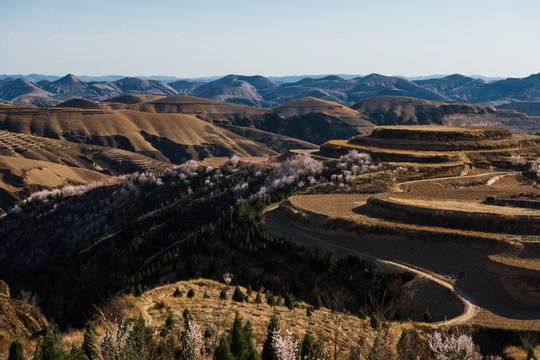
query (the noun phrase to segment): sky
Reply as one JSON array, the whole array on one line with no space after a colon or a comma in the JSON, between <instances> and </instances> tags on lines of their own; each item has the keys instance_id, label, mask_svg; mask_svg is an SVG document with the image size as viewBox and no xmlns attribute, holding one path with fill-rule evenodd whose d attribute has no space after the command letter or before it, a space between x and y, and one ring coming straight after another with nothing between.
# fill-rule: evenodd
<instances>
[{"instance_id":1,"label":"sky","mask_svg":"<svg viewBox=\"0 0 540 360\"><path fill-rule=\"evenodd\" d=\"M33 73L63 75L69 73L94 76L115 74L133 76L165 75L185 78L233 74L276 76L303 74L379 74L411 76L460 73L466 75L477 74L496 77L523 77L540 72L540 0L455 0L451 1L435 0L284 0L261 1L257 0L143 0L0 0L0 74L26 74Z\"/></svg>"}]
</instances>

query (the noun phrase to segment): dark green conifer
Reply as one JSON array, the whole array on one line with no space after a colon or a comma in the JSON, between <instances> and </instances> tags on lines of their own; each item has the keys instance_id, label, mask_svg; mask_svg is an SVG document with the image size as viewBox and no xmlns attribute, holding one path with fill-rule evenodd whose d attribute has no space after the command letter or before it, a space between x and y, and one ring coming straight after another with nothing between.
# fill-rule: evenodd
<instances>
[{"instance_id":1,"label":"dark green conifer","mask_svg":"<svg viewBox=\"0 0 540 360\"><path fill-rule=\"evenodd\" d=\"M52 324L47 330L45 334L39 341L36 347L36 351L34 357L35 360L59 360L64 359L69 356L62 343L61 333L56 325Z\"/></svg>"},{"instance_id":2,"label":"dark green conifer","mask_svg":"<svg viewBox=\"0 0 540 360\"><path fill-rule=\"evenodd\" d=\"M255 304L260 304L262 303L262 299L261 298L260 293L257 293L257 294L254 300Z\"/></svg>"},{"instance_id":3,"label":"dark green conifer","mask_svg":"<svg viewBox=\"0 0 540 360\"><path fill-rule=\"evenodd\" d=\"M84 352L81 347L78 347L74 345L72 345L69 356L69 360L89 360L85 353Z\"/></svg>"},{"instance_id":4,"label":"dark green conifer","mask_svg":"<svg viewBox=\"0 0 540 360\"><path fill-rule=\"evenodd\" d=\"M322 301L319 295L316 295L314 298L313 303L314 304L312 304L315 310L319 310L323 305Z\"/></svg>"},{"instance_id":5,"label":"dark green conifer","mask_svg":"<svg viewBox=\"0 0 540 360\"><path fill-rule=\"evenodd\" d=\"M262 360L278 360L275 351L272 346L272 337L274 332L279 330L279 324L277 319L273 314L269 322L267 330L267 337L264 343L263 348L261 355Z\"/></svg>"},{"instance_id":6,"label":"dark green conifer","mask_svg":"<svg viewBox=\"0 0 540 360\"><path fill-rule=\"evenodd\" d=\"M242 326L242 320L238 312L236 312L234 321L230 333L230 348L231 352L237 360L244 360L248 352L248 345L245 337L244 330Z\"/></svg>"},{"instance_id":7,"label":"dark green conifer","mask_svg":"<svg viewBox=\"0 0 540 360\"><path fill-rule=\"evenodd\" d=\"M213 360L235 360L235 359L230 349L228 340L226 335L224 334L223 334L220 339L220 340L219 344L214 353Z\"/></svg>"},{"instance_id":8,"label":"dark green conifer","mask_svg":"<svg viewBox=\"0 0 540 360\"><path fill-rule=\"evenodd\" d=\"M24 348L23 344L21 340L18 336L15 336L12 340L10 345L9 350L8 360L26 360L26 358L24 355Z\"/></svg>"},{"instance_id":9,"label":"dark green conifer","mask_svg":"<svg viewBox=\"0 0 540 360\"><path fill-rule=\"evenodd\" d=\"M527 360L538 360L538 358L537 358L534 350L532 346L529 345L527 355Z\"/></svg>"},{"instance_id":10,"label":"dark green conifer","mask_svg":"<svg viewBox=\"0 0 540 360\"><path fill-rule=\"evenodd\" d=\"M103 358L100 347L98 343L96 331L94 324L90 321L88 321L85 326L84 339L83 343L81 347L83 351L89 360L103 360Z\"/></svg>"},{"instance_id":11,"label":"dark green conifer","mask_svg":"<svg viewBox=\"0 0 540 360\"><path fill-rule=\"evenodd\" d=\"M172 296L175 297L182 297L183 293L180 291L179 287L176 287L175 291L174 291Z\"/></svg>"},{"instance_id":12,"label":"dark green conifer","mask_svg":"<svg viewBox=\"0 0 540 360\"><path fill-rule=\"evenodd\" d=\"M244 293L242 292L238 286L236 286L236 287L233 294L232 299L235 301L240 302L244 302L246 297Z\"/></svg>"},{"instance_id":13,"label":"dark green conifer","mask_svg":"<svg viewBox=\"0 0 540 360\"><path fill-rule=\"evenodd\" d=\"M134 294L137 298L138 297L142 296L143 292L142 288L140 284L138 284L135 289Z\"/></svg>"},{"instance_id":14,"label":"dark green conifer","mask_svg":"<svg viewBox=\"0 0 540 360\"><path fill-rule=\"evenodd\" d=\"M325 353L323 349L323 345L321 341L317 339L310 333L306 333L300 345L300 359L318 359L322 360L330 358Z\"/></svg>"}]
</instances>

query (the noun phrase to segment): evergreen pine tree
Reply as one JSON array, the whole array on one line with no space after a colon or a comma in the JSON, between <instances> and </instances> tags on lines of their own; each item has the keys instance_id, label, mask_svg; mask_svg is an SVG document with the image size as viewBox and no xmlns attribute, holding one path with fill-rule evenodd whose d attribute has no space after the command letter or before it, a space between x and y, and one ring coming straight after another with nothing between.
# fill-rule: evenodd
<instances>
[{"instance_id":1,"label":"evergreen pine tree","mask_svg":"<svg viewBox=\"0 0 540 360\"><path fill-rule=\"evenodd\" d=\"M316 295L313 301L313 304L312 304L315 310L319 310L323 305L322 301L319 295Z\"/></svg>"},{"instance_id":2,"label":"evergreen pine tree","mask_svg":"<svg viewBox=\"0 0 540 360\"><path fill-rule=\"evenodd\" d=\"M537 358L534 350L532 346L529 346L528 349L527 356L527 360L538 360L538 358Z\"/></svg>"},{"instance_id":3,"label":"evergreen pine tree","mask_svg":"<svg viewBox=\"0 0 540 360\"><path fill-rule=\"evenodd\" d=\"M153 330L146 326L145 321L141 314L134 324L133 329L130 334L128 340L129 347L127 356L128 358L143 359L151 359L157 349L157 345L154 340L153 335Z\"/></svg>"},{"instance_id":4,"label":"evergreen pine tree","mask_svg":"<svg viewBox=\"0 0 540 360\"><path fill-rule=\"evenodd\" d=\"M228 340L226 335L224 334L223 334L220 339L220 340L219 344L214 353L213 360L235 360L235 359L230 349Z\"/></svg>"},{"instance_id":5,"label":"evergreen pine tree","mask_svg":"<svg viewBox=\"0 0 540 360\"><path fill-rule=\"evenodd\" d=\"M165 321L165 328L169 330L172 330L175 324L175 321L173 315L170 313L169 313Z\"/></svg>"},{"instance_id":6,"label":"evergreen pine tree","mask_svg":"<svg viewBox=\"0 0 540 360\"><path fill-rule=\"evenodd\" d=\"M62 343L62 340L60 332L58 328L55 324L52 324L47 330L45 334L39 341L36 347L36 351L34 357L35 360L60 360L65 359L69 356Z\"/></svg>"},{"instance_id":7,"label":"evergreen pine tree","mask_svg":"<svg viewBox=\"0 0 540 360\"><path fill-rule=\"evenodd\" d=\"M90 321L88 321L85 326L84 339L83 343L81 347L83 351L89 360L103 360L103 358L99 344L98 345L96 330L94 324Z\"/></svg>"},{"instance_id":8,"label":"evergreen pine tree","mask_svg":"<svg viewBox=\"0 0 540 360\"><path fill-rule=\"evenodd\" d=\"M261 293L257 293L257 294L254 301L256 305L257 304L261 304L262 302L262 300L260 294Z\"/></svg>"},{"instance_id":9,"label":"evergreen pine tree","mask_svg":"<svg viewBox=\"0 0 540 360\"><path fill-rule=\"evenodd\" d=\"M323 346L322 342L314 337L311 333L306 333L300 345L300 359L317 359L322 360L327 359L330 357L324 353Z\"/></svg>"},{"instance_id":10,"label":"evergreen pine tree","mask_svg":"<svg viewBox=\"0 0 540 360\"><path fill-rule=\"evenodd\" d=\"M278 305L276 300L272 292L268 291L267 290L266 298L268 305L273 306L271 307L276 306Z\"/></svg>"},{"instance_id":11,"label":"evergreen pine tree","mask_svg":"<svg viewBox=\"0 0 540 360\"><path fill-rule=\"evenodd\" d=\"M23 344L21 340L18 336L15 336L12 340L10 345L9 350L8 360L26 360L25 356L24 355L24 348Z\"/></svg>"},{"instance_id":12,"label":"evergreen pine tree","mask_svg":"<svg viewBox=\"0 0 540 360\"><path fill-rule=\"evenodd\" d=\"M246 297L244 293L242 292L238 286L236 286L236 287L233 294L232 299L235 301L240 302L244 302Z\"/></svg>"},{"instance_id":13,"label":"evergreen pine tree","mask_svg":"<svg viewBox=\"0 0 540 360\"><path fill-rule=\"evenodd\" d=\"M380 326L380 323L378 318L375 313L372 313L370 319L370 324L371 326L374 330L378 330Z\"/></svg>"},{"instance_id":14,"label":"evergreen pine tree","mask_svg":"<svg viewBox=\"0 0 540 360\"><path fill-rule=\"evenodd\" d=\"M185 330L188 330L189 328L189 321L192 320L193 320L193 318L189 310L186 308L183 313L184 325Z\"/></svg>"},{"instance_id":15,"label":"evergreen pine tree","mask_svg":"<svg viewBox=\"0 0 540 360\"><path fill-rule=\"evenodd\" d=\"M227 299L227 290L226 288L222 288L220 292L220 299L225 299L223 300Z\"/></svg>"},{"instance_id":16,"label":"evergreen pine tree","mask_svg":"<svg viewBox=\"0 0 540 360\"><path fill-rule=\"evenodd\" d=\"M251 322L247 321L243 329L245 340L246 338L247 347L248 351L247 353L246 360L261 360L260 354L257 351L253 343L252 334L252 329Z\"/></svg>"},{"instance_id":17,"label":"evergreen pine tree","mask_svg":"<svg viewBox=\"0 0 540 360\"><path fill-rule=\"evenodd\" d=\"M177 286L175 290L176 291L174 291L172 296L175 297L182 297L183 294Z\"/></svg>"},{"instance_id":18,"label":"evergreen pine tree","mask_svg":"<svg viewBox=\"0 0 540 360\"><path fill-rule=\"evenodd\" d=\"M279 324L277 319L273 314L269 322L268 326L267 337L264 343L263 348L261 355L262 360L278 360L274 349L272 346L272 337L274 332L279 330Z\"/></svg>"},{"instance_id":19,"label":"evergreen pine tree","mask_svg":"<svg viewBox=\"0 0 540 360\"><path fill-rule=\"evenodd\" d=\"M81 347L78 347L74 345L72 345L69 356L69 360L89 360L88 358L84 352Z\"/></svg>"},{"instance_id":20,"label":"evergreen pine tree","mask_svg":"<svg viewBox=\"0 0 540 360\"><path fill-rule=\"evenodd\" d=\"M142 288L140 284L139 283L135 289L134 294L137 298L138 297L142 296L143 292Z\"/></svg>"},{"instance_id":21,"label":"evergreen pine tree","mask_svg":"<svg viewBox=\"0 0 540 360\"><path fill-rule=\"evenodd\" d=\"M296 300L292 294L288 293L287 293L285 297L284 302L285 306L290 310L294 309L295 308L297 304Z\"/></svg>"},{"instance_id":22,"label":"evergreen pine tree","mask_svg":"<svg viewBox=\"0 0 540 360\"><path fill-rule=\"evenodd\" d=\"M235 317L232 328L230 332L231 341L230 342L230 348L231 352L237 360L244 360L248 352L248 345L245 337L244 330L242 326L242 320L238 312L236 312Z\"/></svg>"}]
</instances>

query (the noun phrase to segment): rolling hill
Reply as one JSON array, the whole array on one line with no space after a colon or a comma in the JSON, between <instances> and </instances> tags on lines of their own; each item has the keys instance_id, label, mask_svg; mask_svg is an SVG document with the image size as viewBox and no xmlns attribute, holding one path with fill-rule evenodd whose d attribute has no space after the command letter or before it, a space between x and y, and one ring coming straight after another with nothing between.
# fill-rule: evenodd
<instances>
[{"instance_id":1,"label":"rolling hill","mask_svg":"<svg viewBox=\"0 0 540 360\"><path fill-rule=\"evenodd\" d=\"M533 134L540 131L540 125L536 119L515 111L498 110L493 107L470 104L438 102L406 97L386 96L366 98L351 107L378 125L431 125L435 124L457 126L480 126L503 127L510 129L514 134Z\"/></svg>"},{"instance_id":2,"label":"rolling hill","mask_svg":"<svg viewBox=\"0 0 540 360\"><path fill-rule=\"evenodd\" d=\"M160 81L128 77L106 81L87 81L70 74L62 78L41 80L37 83L21 78L17 79L6 77L0 80L0 101L35 106L51 106L67 100L80 97L95 100L103 100L124 95L190 95L218 101L255 107L271 108L307 97L313 97L350 106L368 97L383 96L401 96L436 101L466 103L490 104L497 105L513 101L540 101L540 75L534 74L524 78L512 78L489 82L482 79L455 74L439 78L430 78L411 81L402 77L373 74L351 78L332 75L323 77L307 77L297 81L277 84L268 78L260 76L229 75L207 82L179 80L166 84Z\"/></svg>"},{"instance_id":3,"label":"rolling hill","mask_svg":"<svg viewBox=\"0 0 540 360\"><path fill-rule=\"evenodd\" d=\"M262 145L192 116L184 114L146 113L130 110L97 110L66 108L40 109L19 108L5 108L0 113L0 129L16 132L86 144L106 146L135 152L162 161L176 163L213 156L230 156L235 154L242 156L263 156L275 154L272 150Z\"/></svg>"}]
</instances>

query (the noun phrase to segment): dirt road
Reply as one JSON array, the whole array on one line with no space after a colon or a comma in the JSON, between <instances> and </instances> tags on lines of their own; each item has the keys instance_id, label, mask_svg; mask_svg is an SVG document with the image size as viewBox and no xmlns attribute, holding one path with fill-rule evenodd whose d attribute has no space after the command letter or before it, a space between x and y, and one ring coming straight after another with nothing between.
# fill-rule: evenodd
<instances>
[{"instance_id":1,"label":"dirt road","mask_svg":"<svg viewBox=\"0 0 540 360\"><path fill-rule=\"evenodd\" d=\"M289 236L306 238L319 244L335 249L358 255L362 257L392 265L413 273L436 283L454 292L456 296L464 305L464 311L460 316L431 324L435 328L454 325L467 322L475 316L478 311L478 307L472 298L456 287L451 282L440 276L422 269L398 262L386 260L380 257L351 248L340 245L323 238L324 235L310 233L280 219L275 213L278 205L272 205L265 210L267 229L271 235L273 233L272 229L276 229L280 227L285 228ZM279 227L274 226L279 224Z\"/></svg>"}]
</instances>

